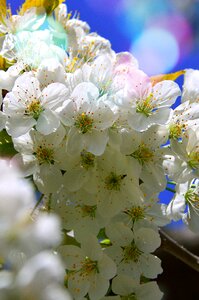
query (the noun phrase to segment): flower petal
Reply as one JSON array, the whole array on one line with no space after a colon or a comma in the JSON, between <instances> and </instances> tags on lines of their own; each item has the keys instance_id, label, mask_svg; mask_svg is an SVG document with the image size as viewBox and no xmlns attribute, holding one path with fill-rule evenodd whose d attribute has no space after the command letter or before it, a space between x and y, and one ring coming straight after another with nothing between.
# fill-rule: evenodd
<instances>
[{"instance_id":1,"label":"flower petal","mask_svg":"<svg viewBox=\"0 0 199 300\"><path fill-rule=\"evenodd\" d=\"M45 109L45 111L41 113L37 121L36 128L39 132L45 135L51 134L51 133L55 132L58 127L59 127L60 123L59 119L58 118L51 110L47 109Z\"/></svg>"}]
</instances>

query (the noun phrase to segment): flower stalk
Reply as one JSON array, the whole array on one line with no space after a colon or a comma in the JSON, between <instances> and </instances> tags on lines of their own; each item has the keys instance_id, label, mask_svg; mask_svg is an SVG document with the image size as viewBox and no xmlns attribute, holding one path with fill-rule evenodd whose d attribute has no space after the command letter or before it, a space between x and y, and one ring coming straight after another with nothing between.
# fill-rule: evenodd
<instances>
[{"instance_id":1,"label":"flower stalk","mask_svg":"<svg viewBox=\"0 0 199 300\"><path fill-rule=\"evenodd\" d=\"M161 228L159 231L161 238L161 249L166 252L170 254L175 257L194 270L198 272L199 272L199 257L188 250L182 245L181 245L164 231Z\"/></svg>"}]
</instances>

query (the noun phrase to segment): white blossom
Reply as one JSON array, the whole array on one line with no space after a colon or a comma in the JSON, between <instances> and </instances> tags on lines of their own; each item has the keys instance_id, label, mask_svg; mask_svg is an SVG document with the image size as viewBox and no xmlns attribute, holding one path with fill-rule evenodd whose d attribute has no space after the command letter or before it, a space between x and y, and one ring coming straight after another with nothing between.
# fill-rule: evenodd
<instances>
[{"instance_id":1,"label":"white blossom","mask_svg":"<svg viewBox=\"0 0 199 300\"><path fill-rule=\"evenodd\" d=\"M168 136L168 132L166 128L162 126L151 126L149 129L141 133L139 133L133 130L123 131L122 134L121 151L139 164L141 169L139 177L142 181L141 187L144 192L145 193L150 196L151 192L150 190L152 187L153 193L162 191L166 186L166 178L165 173L163 167L163 161L166 150L161 146L166 143Z\"/></svg>"},{"instance_id":2,"label":"white blossom","mask_svg":"<svg viewBox=\"0 0 199 300\"><path fill-rule=\"evenodd\" d=\"M25 73L16 80L13 88L11 92L7 94L4 100L3 110L8 117L6 127L8 131L13 137L17 137L27 132L35 126L37 130L43 134L49 134L55 131L59 127L60 123L56 110L62 102L63 103L68 93L67 88L63 84L59 83L53 83L49 85L42 91L40 90L39 81L29 73Z\"/></svg>"},{"instance_id":3,"label":"white blossom","mask_svg":"<svg viewBox=\"0 0 199 300\"><path fill-rule=\"evenodd\" d=\"M133 231L127 226L121 222L117 222L106 226L106 233L110 240L113 245L106 249L106 253L114 260L117 265L118 269L118 274L124 274L132 277L138 280L141 274L147 277L152 279L156 278L158 274L162 272L162 269L160 265L160 260L155 256L150 253L160 246L161 241L158 233L150 228L141 227L137 230Z\"/></svg>"},{"instance_id":4,"label":"white blossom","mask_svg":"<svg viewBox=\"0 0 199 300\"><path fill-rule=\"evenodd\" d=\"M184 78L183 90L182 97L182 102L188 101L191 103L198 103L199 99L199 90L198 86L199 74L199 70L190 69L186 69L185 75Z\"/></svg>"},{"instance_id":5,"label":"white blossom","mask_svg":"<svg viewBox=\"0 0 199 300\"><path fill-rule=\"evenodd\" d=\"M159 289L156 282L152 281L147 283L143 283L141 284L133 279L127 276L123 275L119 275L113 279L112 286L114 293L118 294L124 297L125 298L129 299L144 300L161 300L163 295L163 294Z\"/></svg>"},{"instance_id":6,"label":"white blossom","mask_svg":"<svg viewBox=\"0 0 199 300\"><path fill-rule=\"evenodd\" d=\"M179 139L186 135L189 128L196 128L196 130L199 126L199 103L189 103L189 101L186 101L181 104L175 108L168 124L169 130L169 135L170 139Z\"/></svg>"},{"instance_id":7,"label":"white blossom","mask_svg":"<svg viewBox=\"0 0 199 300\"><path fill-rule=\"evenodd\" d=\"M176 99L180 94L180 90L177 84L172 81L168 80L163 81L158 83L154 86L152 86L150 79L144 72L135 69L132 73L135 76L130 77L126 85L125 90L125 97L121 102L117 103L121 108L122 113L125 112L127 113L127 119L128 123L131 128L141 132L146 130L151 126L155 124L162 125L166 124L169 119L171 111L170 107L174 103Z\"/></svg>"},{"instance_id":8,"label":"white blossom","mask_svg":"<svg viewBox=\"0 0 199 300\"><path fill-rule=\"evenodd\" d=\"M116 267L114 263L102 250L95 236L88 236L83 239L81 244L81 248L72 245L59 247L59 251L62 255L64 259L66 268L68 269L68 288L71 293L75 299L82 299L88 293L90 299L92 300L96 299L97 300L102 298L106 293L109 287L109 280L115 276L116 272Z\"/></svg>"},{"instance_id":9,"label":"white blossom","mask_svg":"<svg viewBox=\"0 0 199 300\"><path fill-rule=\"evenodd\" d=\"M65 101L63 105L59 110L60 117L63 124L70 128L68 134L67 145L67 149L70 154L80 153L83 149L96 155L100 155L104 153L106 145L108 141L108 128L112 126L116 118L110 107L104 103L104 96L100 97L99 91L95 85L88 82L84 82L77 85L70 97L70 99Z\"/></svg>"},{"instance_id":10,"label":"white blossom","mask_svg":"<svg viewBox=\"0 0 199 300\"><path fill-rule=\"evenodd\" d=\"M187 132L186 136L180 141L175 140L171 140L171 151L166 154L165 157L164 165L166 172L171 179L179 183L185 183L186 181L190 181L195 178L198 178L199 174L199 151L198 149L199 145L198 136L198 132L194 130L190 129Z\"/></svg>"},{"instance_id":11,"label":"white blossom","mask_svg":"<svg viewBox=\"0 0 199 300\"><path fill-rule=\"evenodd\" d=\"M182 218L182 219L186 225L187 224L190 230L194 232L198 233L199 229L198 220L199 222L199 183L197 179L190 184L189 183L189 182L179 184L176 188L176 193L175 195L169 204L166 211L168 216L173 220L177 221L178 220Z\"/></svg>"}]
</instances>

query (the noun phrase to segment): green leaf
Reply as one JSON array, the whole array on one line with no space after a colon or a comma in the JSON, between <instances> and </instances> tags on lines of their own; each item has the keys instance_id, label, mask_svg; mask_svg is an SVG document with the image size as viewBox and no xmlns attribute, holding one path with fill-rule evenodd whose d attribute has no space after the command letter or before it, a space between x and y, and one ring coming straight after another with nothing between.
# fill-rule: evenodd
<instances>
[{"instance_id":1,"label":"green leaf","mask_svg":"<svg viewBox=\"0 0 199 300\"><path fill-rule=\"evenodd\" d=\"M104 246L110 246L111 245L111 241L109 239L105 239L101 241L100 244Z\"/></svg>"},{"instance_id":2,"label":"green leaf","mask_svg":"<svg viewBox=\"0 0 199 300\"><path fill-rule=\"evenodd\" d=\"M70 232L65 229L62 229L63 237L62 244L60 245L74 245L80 247L80 243L73 237L68 235L67 232Z\"/></svg>"},{"instance_id":3,"label":"green leaf","mask_svg":"<svg viewBox=\"0 0 199 300\"><path fill-rule=\"evenodd\" d=\"M103 240L109 237L106 236L105 229L106 228L102 228L102 230L101 228L97 236L98 240Z\"/></svg>"},{"instance_id":4,"label":"green leaf","mask_svg":"<svg viewBox=\"0 0 199 300\"><path fill-rule=\"evenodd\" d=\"M9 157L13 157L17 152L14 148L14 147L11 136L9 136L5 129L0 132L0 157L5 157L3 158Z\"/></svg>"}]
</instances>

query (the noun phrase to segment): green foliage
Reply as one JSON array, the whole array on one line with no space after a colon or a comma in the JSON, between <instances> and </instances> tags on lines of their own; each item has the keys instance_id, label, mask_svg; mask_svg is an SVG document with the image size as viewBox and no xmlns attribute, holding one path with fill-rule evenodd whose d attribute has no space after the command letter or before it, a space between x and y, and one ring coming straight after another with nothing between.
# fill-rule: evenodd
<instances>
[{"instance_id":1,"label":"green foliage","mask_svg":"<svg viewBox=\"0 0 199 300\"><path fill-rule=\"evenodd\" d=\"M2 158L10 157L14 156L17 152L14 148L13 141L12 143L12 138L10 137L6 131L7 130L2 130L0 133L0 157Z\"/></svg>"}]
</instances>

